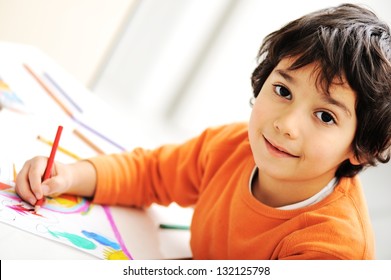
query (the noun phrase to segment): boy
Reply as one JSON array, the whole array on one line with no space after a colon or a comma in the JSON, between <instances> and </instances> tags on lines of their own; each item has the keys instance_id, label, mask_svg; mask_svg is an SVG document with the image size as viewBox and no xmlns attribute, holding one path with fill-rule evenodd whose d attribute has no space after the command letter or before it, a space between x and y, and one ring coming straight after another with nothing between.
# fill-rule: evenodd
<instances>
[{"instance_id":1,"label":"boy","mask_svg":"<svg viewBox=\"0 0 391 280\"><path fill-rule=\"evenodd\" d=\"M41 156L27 161L17 177L16 190L21 197L33 204L44 195L56 195L64 192L89 197L96 203L146 207L154 203L167 205L174 201L183 206L195 206L191 229L191 246L194 259L371 259L375 258L373 234L363 193L356 174L364 168L390 159L391 131L391 47L389 28L371 12L358 6L348 4L311 13L266 36L259 52L260 63L251 76L255 99L249 124L233 124L210 129L181 145L166 145L154 150L137 149L127 153L101 156L67 165L55 163L51 179L41 182L47 159Z\"/></svg>"}]
</instances>

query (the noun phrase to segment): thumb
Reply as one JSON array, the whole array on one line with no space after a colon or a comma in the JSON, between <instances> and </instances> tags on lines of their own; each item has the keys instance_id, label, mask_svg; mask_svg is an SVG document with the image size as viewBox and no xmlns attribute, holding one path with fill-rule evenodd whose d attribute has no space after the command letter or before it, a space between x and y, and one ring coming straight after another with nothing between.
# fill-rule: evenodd
<instances>
[{"instance_id":1,"label":"thumb","mask_svg":"<svg viewBox=\"0 0 391 280\"><path fill-rule=\"evenodd\" d=\"M41 185L42 191L44 196L46 196L50 195L50 188L47 184L43 184Z\"/></svg>"},{"instance_id":2,"label":"thumb","mask_svg":"<svg viewBox=\"0 0 391 280\"><path fill-rule=\"evenodd\" d=\"M49 196L54 197L59 195L64 192L64 181L61 177L57 176L56 176L49 178L50 179L44 181L41 186L41 190L42 190L44 196Z\"/></svg>"}]
</instances>

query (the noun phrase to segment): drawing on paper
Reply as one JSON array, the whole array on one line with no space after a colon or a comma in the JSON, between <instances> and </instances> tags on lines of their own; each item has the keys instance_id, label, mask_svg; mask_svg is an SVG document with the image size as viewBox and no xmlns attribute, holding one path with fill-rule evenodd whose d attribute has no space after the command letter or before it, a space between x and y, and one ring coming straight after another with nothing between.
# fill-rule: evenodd
<instances>
[{"instance_id":1,"label":"drawing on paper","mask_svg":"<svg viewBox=\"0 0 391 280\"><path fill-rule=\"evenodd\" d=\"M0 190L0 221L11 225L26 231L73 247L103 259L132 259L121 238L112 219L108 214L108 209L103 206L92 204L87 199L70 195L64 195L54 198L48 197L44 205L40 209L36 214L33 206L21 200L12 187Z\"/></svg>"}]
</instances>

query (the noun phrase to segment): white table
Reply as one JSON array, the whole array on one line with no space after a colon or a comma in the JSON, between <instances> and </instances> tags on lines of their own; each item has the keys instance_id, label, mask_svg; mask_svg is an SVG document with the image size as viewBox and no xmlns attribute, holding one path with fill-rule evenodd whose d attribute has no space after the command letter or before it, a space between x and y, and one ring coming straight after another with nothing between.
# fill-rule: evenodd
<instances>
[{"instance_id":1,"label":"white table","mask_svg":"<svg viewBox=\"0 0 391 280\"><path fill-rule=\"evenodd\" d=\"M123 148L128 149L142 140L142 122L129 124L98 98L74 79L43 53L34 47L3 42L0 42L0 76L25 103L28 113L24 114L6 109L0 110L0 127L1 131L0 150L2 163L13 162L19 170L27 159L37 155L43 155L48 156L50 152L48 145L37 140L37 134L53 141L58 124L64 126L60 146L71 148L73 152L84 158L96 155L96 152L75 136L72 132L74 128L81 130L90 137L107 153L118 152L122 150L83 127L70 118L64 111L43 89L31 76L23 65L27 65L37 73L48 73L82 109L82 113L71 107L73 116L85 124L113 140ZM159 223L179 223L190 224L192 209L183 209L175 205L164 207L154 205L150 208L144 210L120 207L111 207L111 212L127 248L135 259L178 259L191 257L189 243L190 235L189 231L159 229ZM0 222L0 259L95 259L95 257L71 247L30 233ZM67 163L76 160L63 153L57 151L56 160ZM137 132L131 136L132 125Z\"/></svg>"}]
</instances>

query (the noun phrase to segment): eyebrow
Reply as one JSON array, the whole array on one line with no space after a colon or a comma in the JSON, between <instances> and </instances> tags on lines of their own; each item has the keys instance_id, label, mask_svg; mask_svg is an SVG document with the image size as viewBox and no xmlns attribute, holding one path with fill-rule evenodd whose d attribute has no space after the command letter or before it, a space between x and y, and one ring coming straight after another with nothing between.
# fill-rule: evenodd
<instances>
[{"instance_id":1,"label":"eyebrow","mask_svg":"<svg viewBox=\"0 0 391 280\"><path fill-rule=\"evenodd\" d=\"M295 83L295 79L286 71L281 69L278 69L274 71L281 76L286 80L289 82L294 83Z\"/></svg>"},{"instance_id":2,"label":"eyebrow","mask_svg":"<svg viewBox=\"0 0 391 280\"><path fill-rule=\"evenodd\" d=\"M322 100L328 103L328 104L336 106L343 110L348 117L350 117L353 115L352 114L346 105L339 101L333 98L328 94L322 92ZM296 83L295 78L290 75L287 71L280 69L276 69L275 72L281 76L287 81L294 84Z\"/></svg>"},{"instance_id":3,"label":"eyebrow","mask_svg":"<svg viewBox=\"0 0 391 280\"><path fill-rule=\"evenodd\" d=\"M350 111L346 105L339 101L333 98L329 95L323 93L323 95L322 99L329 104L336 106L343 110L348 117L351 117L352 115Z\"/></svg>"}]
</instances>

